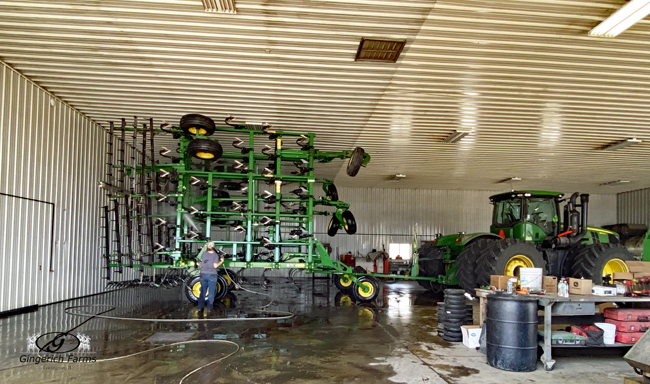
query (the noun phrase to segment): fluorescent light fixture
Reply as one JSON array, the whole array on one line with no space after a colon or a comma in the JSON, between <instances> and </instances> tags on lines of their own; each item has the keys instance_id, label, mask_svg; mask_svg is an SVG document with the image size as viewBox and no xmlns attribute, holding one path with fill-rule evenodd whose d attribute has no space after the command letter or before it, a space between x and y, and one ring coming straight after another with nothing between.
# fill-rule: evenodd
<instances>
[{"instance_id":1,"label":"fluorescent light fixture","mask_svg":"<svg viewBox=\"0 0 650 384\"><path fill-rule=\"evenodd\" d=\"M650 14L650 0L631 0L617 11L589 32L589 36L610 37L615 37L630 27Z\"/></svg>"},{"instance_id":2,"label":"fluorescent light fixture","mask_svg":"<svg viewBox=\"0 0 650 384\"><path fill-rule=\"evenodd\" d=\"M469 131L461 131L455 130L455 131L443 139L443 142L448 143L455 143L459 141L470 133Z\"/></svg>"},{"instance_id":3,"label":"fluorescent light fixture","mask_svg":"<svg viewBox=\"0 0 650 384\"><path fill-rule=\"evenodd\" d=\"M631 181L621 180L616 180L618 181L613 181L605 183L599 184L602 186L614 186L623 185L628 183Z\"/></svg>"},{"instance_id":4,"label":"fluorescent light fixture","mask_svg":"<svg viewBox=\"0 0 650 384\"><path fill-rule=\"evenodd\" d=\"M503 183L516 181L520 181L523 180L519 177L511 177L499 181L496 183Z\"/></svg>"},{"instance_id":5,"label":"fluorescent light fixture","mask_svg":"<svg viewBox=\"0 0 650 384\"><path fill-rule=\"evenodd\" d=\"M393 182L397 182L407 177L406 176L405 174L396 174L391 176L389 181Z\"/></svg>"},{"instance_id":6,"label":"fluorescent light fixture","mask_svg":"<svg viewBox=\"0 0 650 384\"><path fill-rule=\"evenodd\" d=\"M462 93L468 96L477 96L481 94L477 92L476 92L464 92Z\"/></svg>"},{"instance_id":7,"label":"fluorescent light fixture","mask_svg":"<svg viewBox=\"0 0 650 384\"><path fill-rule=\"evenodd\" d=\"M614 151L633 145L637 144L642 143L642 140L634 138L630 138L625 140L608 145L607 146L603 148L603 150L610 151Z\"/></svg>"}]
</instances>

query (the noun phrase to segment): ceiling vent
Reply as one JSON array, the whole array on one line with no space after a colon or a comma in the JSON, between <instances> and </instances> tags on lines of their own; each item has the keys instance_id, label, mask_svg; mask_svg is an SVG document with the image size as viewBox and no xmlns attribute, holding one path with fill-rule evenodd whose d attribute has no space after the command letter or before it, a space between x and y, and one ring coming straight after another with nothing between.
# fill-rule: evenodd
<instances>
[{"instance_id":1,"label":"ceiling vent","mask_svg":"<svg viewBox=\"0 0 650 384\"><path fill-rule=\"evenodd\" d=\"M206 12L229 13L233 14L237 13L235 5L235 0L202 0L203 5Z\"/></svg>"},{"instance_id":2,"label":"ceiling vent","mask_svg":"<svg viewBox=\"0 0 650 384\"><path fill-rule=\"evenodd\" d=\"M404 40L388 40L370 39L362 38L356 55L355 61L369 61L382 62L395 63L399 57L400 54L405 45L406 41Z\"/></svg>"}]
</instances>

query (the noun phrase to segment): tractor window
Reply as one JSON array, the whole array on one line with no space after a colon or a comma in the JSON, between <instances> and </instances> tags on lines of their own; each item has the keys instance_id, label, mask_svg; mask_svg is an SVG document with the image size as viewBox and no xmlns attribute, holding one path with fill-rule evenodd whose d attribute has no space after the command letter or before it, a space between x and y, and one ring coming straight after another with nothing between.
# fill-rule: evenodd
<instances>
[{"instance_id":1,"label":"tractor window","mask_svg":"<svg viewBox=\"0 0 650 384\"><path fill-rule=\"evenodd\" d=\"M509 199L505 200L497 201L495 204L493 221L493 225L497 227L510 227L521 220L521 199Z\"/></svg>"},{"instance_id":2,"label":"tractor window","mask_svg":"<svg viewBox=\"0 0 650 384\"><path fill-rule=\"evenodd\" d=\"M542 229L548 236L554 233L554 228L557 222L557 216L555 200L552 198L527 198L526 221L536 225Z\"/></svg>"}]
</instances>

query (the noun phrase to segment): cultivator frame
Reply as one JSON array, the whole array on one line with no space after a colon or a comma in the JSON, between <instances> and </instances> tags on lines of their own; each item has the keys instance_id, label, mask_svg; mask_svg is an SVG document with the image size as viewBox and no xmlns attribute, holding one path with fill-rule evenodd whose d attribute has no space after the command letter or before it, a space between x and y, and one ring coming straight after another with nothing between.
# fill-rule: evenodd
<instances>
[{"instance_id":1,"label":"cultivator frame","mask_svg":"<svg viewBox=\"0 0 650 384\"><path fill-rule=\"evenodd\" d=\"M340 201L332 180L315 178L313 165L317 162L326 163L336 159L349 159L348 174L353 176L370 162L370 156L360 148L335 152L320 151L314 147L315 134L278 131L267 125L253 127L231 124L232 118L226 119L227 127L206 126L190 127L163 125L158 129L153 129L153 118L140 126L136 117L132 127L127 127L125 118L118 129L111 121L108 131L106 180L100 184L106 191L110 204L103 207L104 237L107 279L115 272L121 273L126 268L137 268L141 273L146 268L185 268L191 276L198 274L199 255L206 241L213 241L225 258L224 268L300 269L308 273L339 274L350 280L364 293L373 288L362 282L364 276L406 278L401 275L362 273L330 257L326 249L314 236L314 215L332 215L330 225L339 223L350 235L356 232L356 224L347 203ZM171 160L168 164L156 161L154 137L163 134L172 135L178 142L178 157L168 156L171 151L163 147L159 154ZM213 132L234 135L233 151L225 151L210 138ZM216 152L207 154L194 153L191 144L197 140L209 145ZM318 198L313 196L318 184L326 193L326 197ZM314 209L318 207L333 207L335 212ZM430 277L407 276L413 279L436 280ZM174 209L166 214L162 208L167 204ZM131 133L132 143L127 143L127 132ZM214 156L206 161L197 156ZM267 144L260 150L260 140ZM113 150L118 149L117 162Z\"/></svg>"}]
</instances>

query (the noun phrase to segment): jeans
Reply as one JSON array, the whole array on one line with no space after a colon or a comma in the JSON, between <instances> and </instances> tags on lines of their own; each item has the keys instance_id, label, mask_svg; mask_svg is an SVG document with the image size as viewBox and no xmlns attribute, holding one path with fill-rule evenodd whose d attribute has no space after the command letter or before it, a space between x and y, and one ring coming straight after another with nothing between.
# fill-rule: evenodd
<instances>
[{"instance_id":1,"label":"jeans","mask_svg":"<svg viewBox=\"0 0 650 384\"><path fill-rule=\"evenodd\" d=\"M200 294L198 300L198 311L202 310L205 304L206 289L208 292L207 303L207 307L208 311L213 310L213 304L216 293L217 274L200 274Z\"/></svg>"}]
</instances>

